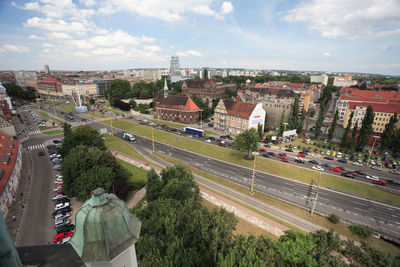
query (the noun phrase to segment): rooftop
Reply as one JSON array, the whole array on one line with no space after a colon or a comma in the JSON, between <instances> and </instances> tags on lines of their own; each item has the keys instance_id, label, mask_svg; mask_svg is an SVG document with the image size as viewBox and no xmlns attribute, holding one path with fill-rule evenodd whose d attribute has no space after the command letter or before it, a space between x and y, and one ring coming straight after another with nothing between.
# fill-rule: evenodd
<instances>
[{"instance_id":1,"label":"rooftop","mask_svg":"<svg viewBox=\"0 0 400 267\"><path fill-rule=\"evenodd\" d=\"M247 103L230 99L224 99L223 101L228 114L234 116L238 116L242 118L249 119L250 116L256 106L256 104L252 103Z\"/></svg>"},{"instance_id":2,"label":"rooftop","mask_svg":"<svg viewBox=\"0 0 400 267\"><path fill-rule=\"evenodd\" d=\"M4 175L0 178L0 196L1 194L5 188L11 173L14 167L14 166L18 152L17 154L18 148L18 142L17 140L12 138L12 137L0 132L0 166L3 170L4 171ZM11 142L13 145L13 147L9 147L8 144ZM11 155L7 155L5 154L10 154L10 149L11 151Z\"/></svg>"}]
</instances>

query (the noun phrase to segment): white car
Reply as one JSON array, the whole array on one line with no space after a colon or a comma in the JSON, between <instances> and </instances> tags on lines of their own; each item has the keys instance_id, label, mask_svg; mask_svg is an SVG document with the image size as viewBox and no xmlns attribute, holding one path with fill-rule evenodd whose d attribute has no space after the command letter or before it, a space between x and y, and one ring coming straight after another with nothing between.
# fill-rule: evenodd
<instances>
[{"instance_id":1,"label":"white car","mask_svg":"<svg viewBox=\"0 0 400 267\"><path fill-rule=\"evenodd\" d=\"M53 200L62 199L63 198L67 198L67 196L65 195L60 194L56 195L54 198L53 196Z\"/></svg>"},{"instance_id":2,"label":"white car","mask_svg":"<svg viewBox=\"0 0 400 267\"><path fill-rule=\"evenodd\" d=\"M337 158L341 158L342 157L342 153L340 152L337 153Z\"/></svg>"},{"instance_id":3,"label":"white car","mask_svg":"<svg viewBox=\"0 0 400 267\"><path fill-rule=\"evenodd\" d=\"M68 242L69 240L70 242L71 237L67 237L63 239L62 240L57 242L57 244L64 244Z\"/></svg>"},{"instance_id":4,"label":"white car","mask_svg":"<svg viewBox=\"0 0 400 267\"><path fill-rule=\"evenodd\" d=\"M312 169L319 171L324 171L324 169L320 166L315 165L311 167L313 168Z\"/></svg>"},{"instance_id":5,"label":"white car","mask_svg":"<svg viewBox=\"0 0 400 267\"><path fill-rule=\"evenodd\" d=\"M57 190L62 190L62 186L59 186L55 188L54 191L55 192L59 191Z\"/></svg>"},{"instance_id":6,"label":"white car","mask_svg":"<svg viewBox=\"0 0 400 267\"><path fill-rule=\"evenodd\" d=\"M370 164L372 165L376 165L375 161L374 160L370 160Z\"/></svg>"},{"instance_id":7,"label":"white car","mask_svg":"<svg viewBox=\"0 0 400 267\"><path fill-rule=\"evenodd\" d=\"M361 163L357 162L353 162L352 165L359 166L363 166Z\"/></svg>"},{"instance_id":8,"label":"white car","mask_svg":"<svg viewBox=\"0 0 400 267\"><path fill-rule=\"evenodd\" d=\"M326 155L330 155L330 151L328 151L330 150L326 151Z\"/></svg>"},{"instance_id":9,"label":"white car","mask_svg":"<svg viewBox=\"0 0 400 267\"><path fill-rule=\"evenodd\" d=\"M59 226L65 225L70 223L71 221L67 219L61 219L59 220L58 220L54 222L55 224L55 228L57 228Z\"/></svg>"},{"instance_id":10,"label":"white car","mask_svg":"<svg viewBox=\"0 0 400 267\"><path fill-rule=\"evenodd\" d=\"M66 219L72 215L69 213L61 214L63 213L61 213L56 215L55 214L54 221L65 219Z\"/></svg>"},{"instance_id":11,"label":"white car","mask_svg":"<svg viewBox=\"0 0 400 267\"><path fill-rule=\"evenodd\" d=\"M56 181L59 182L63 182L63 179L61 178L56 178Z\"/></svg>"},{"instance_id":12,"label":"white car","mask_svg":"<svg viewBox=\"0 0 400 267\"><path fill-rule=\"evenodd\" d=\"M371 180L375 181L379 181L380 180L379 177L375 176L366 175L365 178Z\"/></svg>"},{"instance_id":13,"label":"white car","mask_svg":"<svg viewBox=\"0 0 400 267\"><path fill-rule=\"evenodd\" d=\"M61 209L67 207L69 207L70 203L69 205L69 202L63 202L65 203L60 203L55 206L55 210Z\"/></svg>"},{"instance_id":14,"label":"white car","mask_svg":"<svg viewBox=\"0 0 400 267\"><path fill-rule=\"evenodd\" d=\"M206 139L205 142L210 143L211 143L211 139Z\"/></svg>"}]
</instances>

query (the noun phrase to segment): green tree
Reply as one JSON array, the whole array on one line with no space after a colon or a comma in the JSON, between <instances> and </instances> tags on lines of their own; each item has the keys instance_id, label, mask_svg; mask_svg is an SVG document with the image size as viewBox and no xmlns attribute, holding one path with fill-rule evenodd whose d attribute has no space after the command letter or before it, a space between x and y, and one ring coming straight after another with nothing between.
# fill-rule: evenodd
<instances>
[{"instance_id":1,"label":"green tree","mask_svg":"<svg viewBox=\"0 0 400 267\"><path fill-rule=\"evenodd\" d=\"M324 110L325 108L323 104L321 104L320 107L319 116L316 122L314 134L316 139L317 138L320 136L321 132L321 128L323 123L324 117Z\"/></svg>"},{"instance_id":2,"label":"green tree","mask_svg":"<svg viewBox=\"0 0 400 267\"><path fill-rule=\"evenodd\" d=\"M299 135L303 134L304 130L304 123L306 116L306 112L303 106L302 116L301 114L300 120L298 124L297 133Z\"/></svg>"},{"instance_id":3,"label":"green tree","mask_svg":"<svg viewBox=\"0 0 400 267\"><path fill-rule=\"evenodd\" d=\"M371 105L369 105L367 109L366 113L362 122L362 126L361 126L357 142L357 149L360 150L365 146L368 144L370 138L373 131L373 127L372 127L374 119L374 115L373 110Z\"/></svg>"},{"instance_id":4,"label":"green tree","mask_svg":"<svg viewBox=\"0 0 400 267\"><path fill-rule=\"evenodd\" d=\"M349 145L350 147L354 147L356 143L356 139L358 130L358 119L355 123L355 124L352 130L352 137L351 135L352 140L350 144Z\"/></svg>"},{"instance_id":5,"label":"green tree","mask_svg":"<svg viewBox=\"0 0 400 267\"><path fill-rule=\"evenodd\" d=\"M342 137L341 144L344 147L349 147L350 143L349 136L351 130L352 124L352 120L354 116L354 111L352 111L348 120L348 123L346 127Z\"/></svg>"},{"instance_id":6,"label":"green tree","mask_svg":"<svg viewBox=\"0 0 400 267\"><path fill-rule=\"evenodd\" d=\"M398 121L397 114L395 113L394 115L390 117L389 121L390 122L386 124L385 127L384 131L381 137L381 140L380 147L382 151L385 149L391 148L395 145L395 141L394 138L396 135L395 136L396 125Z\"/></svg>"},{"instance_id":7,"label":"green tree","mask_svg":"<svg viewBox=\"0 0 400 267\"><path fill-rule=\"evenodd\" d=\"M259 137L259 141L262 141L264 136L263 129L261 124L258 124L257 126L257 130Z\"/></svg>"},{"instance_id":8,"label":"green tree","mask_svg":"<svg viewBox=\"0 0 400 267\"><path fill-rule=\"evenodd\" d=\"M268 120L268 115L266 111L264 121L264 132L268 131L267 130Z\"/></svg>"},{"instance_id":9,"label":"green tree","mask_svg":"<svg viewBox=\"0 0 400 267\"><path fill-rule=\"evenodd\" d=\"M79 126L73 129L71 133L65 136L64 140L60 149L60 154L65 158L73 148L81 144L89 146L95 146L101 150L105 150L106 148L102 139L99 132L95 129L87 125L82 125L84 126Z\"/></svg>"},{"instance_id":10,"label":"green tree","mask_svg":"<svg viewBox=\"0 0 400 267\"><path fill-rule=\"evenodd\" d=\"M63 127L64 137L65 137L72 133L72 128L71 128L72 126L66 122L64 122Z\"/></svg>"},{"instance_id":11,"label":"green tree","mask_svg":"<svg viewBox=\"0 0 400 267\"><path fill-rule=\"evenodd\" d=\"M312 118L313 118L315 114L315 110L312 106L309 110L309 117Z\"/></svg>"},{"instance_id":12,"label":"green tree","mask_svg":"<svg viewBox=\"0 0 400 267\"><path fill-rule=\"evenodd\" d=\"M332 140L333 136L337 123L337 121L339 117L338 110L336 110L333 121L330 128L328 133L328 137L329 141Z\"/></svg>"},{"instance_id":13,"label":"green tree","mask_svg":"<svg viewBox=\"0 0 400 267\"><path fill-rule=\"evenodd\" d=\"M131 99L129 102L129 104L133 107L131 108L135 110L137 106L137 104L135 100Z\"/></svg>"},{"instance_id":14,"label":"green tree","mask_svg":"<svg viewBox=\"0 0 400 267\"><path fill-rule=\"evenodd\" d=\"M90 147L80 144L73 148L70 152L64 159L62 167L64 184L63 187L68 196L72 197L77 196L80 200L84 200L89 197L90 197L91 191L98 187L102 187L108 192L112 192L122 199L126 199L126 192L118 190L113 186L116 180L120 182L125 181L124 187L129 188L126 182L130 174L127 170L122 167L116 160L114 156L109 151L101 150L94 146Z\"/></svg>"},{"instance_id":15,"label":"green tree","mask_svg":"<svg viewBox=\"0 0 400 267\"><path fill-rule=\"evenodd\" d=\"M253 152L257 150L257 145L259 141L259 136L257 130L254 128L250 128L237 136L233 144L233 147L243 153L245 158L249 159L253 158L252 153Z\"/></svg>"},{"instance_id":16,"label":"green tree","mask_svg":"<svg viewBox=\"0 0 400 267\"><path fill-rule=\"evenodd\" d=\"M129 94L131 90L131 87L129 81L120 79L114 79L110 84L110 89L106 91L106 95L113 99L121 99L126 98ZM110 102L113 103L113 101Z\"/></svg>"},{"instance_id":17,"label":"green tree","mask_svg":"<svg viewBox=\"0 0 400 267\"><path fill-rule=\"evenodd\" d=\"M291 112L288 121L288 125L289 129L288 130L298 129L298 125L299 103L299 98L296 96L294 101L292 105L291 106Z\"/></svg>"},{"instance_id":18,"label":"green tree","mask_svg":"<svg viewBox=\"0 0 400 267\"><path fill-rule=\"evenodd\" d=\"M281 115L280 122L280 126L278 136L282 136L285 129L284 121L285 111L284 109Z\"/></svg>"},{"instance_id":19,"label":"green tree","mask_svg":"<svg viewBox=\"0 0 400 267\"><path fill-rule=\"evenodd\" d=\"M94 98L90 98L89 102L92 106L93 104L94 106L95 100Z\"/></svg>"}]
</instances>

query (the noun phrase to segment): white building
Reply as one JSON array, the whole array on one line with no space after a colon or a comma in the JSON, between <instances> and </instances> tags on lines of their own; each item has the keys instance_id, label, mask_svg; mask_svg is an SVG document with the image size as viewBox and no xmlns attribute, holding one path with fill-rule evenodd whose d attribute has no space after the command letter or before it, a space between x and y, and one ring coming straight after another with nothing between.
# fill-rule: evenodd
<instances>
[{"instance_id":1,"label":"white building","mask_svg":"<svg viewBox=\"0 0 400 267\"><path fill-rule=\"evenodd\" d=\"M328 77L328 75L324 73L325 74L319 75L311 75L310 78L311 83L320 83L326 86L327 86L328 82L329 75Z\"/></svg>"}]
</instances>

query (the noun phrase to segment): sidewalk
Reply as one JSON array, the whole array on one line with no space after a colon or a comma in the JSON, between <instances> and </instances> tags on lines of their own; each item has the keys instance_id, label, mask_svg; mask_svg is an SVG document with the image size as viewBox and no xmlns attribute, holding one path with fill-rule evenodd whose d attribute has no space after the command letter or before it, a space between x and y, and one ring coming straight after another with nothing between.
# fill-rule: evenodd
<instances>
[{"instance_id":1,"label":"sidewalk","mask_svg":"<svg viewBox=\"0 0 400 267\"><path fill-rule=\"evenodd\" d=\"M15 243L17 239L22 218L24 209L26 205L26 202L28 198L28 191L30 182L32 166L32 161L28 152L25 147L22 147L22 164L21 175L20 179L16 193L16 199L12 204L9 209L5 220L9 231L11 236Z\"/></svg>"}]
</instances>

